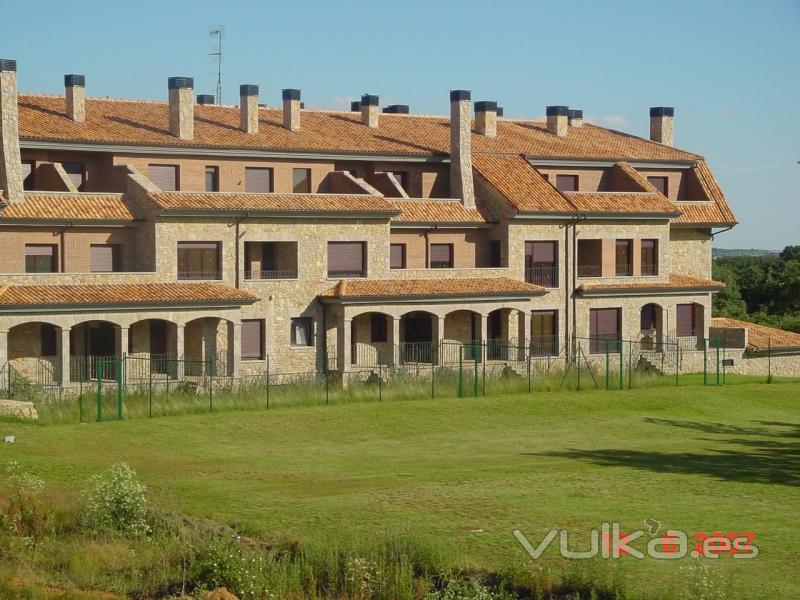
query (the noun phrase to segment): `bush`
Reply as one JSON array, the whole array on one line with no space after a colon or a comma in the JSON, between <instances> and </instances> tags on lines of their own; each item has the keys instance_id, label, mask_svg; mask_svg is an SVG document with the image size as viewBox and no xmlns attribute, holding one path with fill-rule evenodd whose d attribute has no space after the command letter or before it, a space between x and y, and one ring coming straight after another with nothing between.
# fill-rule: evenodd
<instances>
[{"instance_id":1,"label":"bush","mask_svg":"<svg viewBox=\"0 0 800 600\"><path fill-rule=\"evenodd\" d=\"M12 490L3 511L3 524L5 529L15 535L32 541L43 536L47 529L51 511L42 498L42 492L44 488L44 481L32 473L27 472L15 461L11 461L6 465L7 480Z\"/></svg>"},{"instance_id":2,"label":"bush","mask_svg":"<svg viewBox=\"0 0 800 600\"><path fill-rule=\"evenodd\" d=\"M425 596L425 600L511 600L513 597L505 593L494 592L487 587L476 582L456 579L449 581L445 587L439 590L430 592Z\"/></svg>"},{"instance_id":3,"label":"bush","mask_svg":"<svg viewBox=\"0 0 800 600\"><path fill-rule=\"evenodd\" d=\"M89 480L89 487L84 493L87 523L95 533L106 532L137 538L148 537L151 530L146 518L146 487L136 480L136 472L126 463L115 463L106 473L93 476Z\"/></svg>"}]
</instances>

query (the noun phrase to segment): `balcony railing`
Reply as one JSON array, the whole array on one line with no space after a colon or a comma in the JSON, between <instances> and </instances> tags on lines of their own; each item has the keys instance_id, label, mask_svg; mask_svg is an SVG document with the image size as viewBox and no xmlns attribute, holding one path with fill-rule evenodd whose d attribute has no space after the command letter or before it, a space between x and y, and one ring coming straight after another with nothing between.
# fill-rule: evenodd
<instances>
[{"instance_id":1,"label":"balcony railing","mask_svg":"<svg viewBox=\"0 0 800 600\"><path fill-rule=\"evenodd\" d=\"M525 273L525 278L526 282L549 288L554 288L558 286L559 276L559 271L557 266L551 266L547 267L543 266L541 267L526 268Z\"/></svg>"},{"instance_id":2,"label":"balcony railing","mask_svg":"<svg viewBox=\"0 0 800 600\"><path fill-rule=\"evenodd\" d=\"M633 272L632 265L628 264L620 264L618 263L615 270L616 276L632 276Z\"/></svg>"},{"instance_id":3,"label":"balcony railing","mask_svg":"<svg viewBox=\"0 0 800 600\"><path fill-rule=\"evenodd\" d=\"M366 270L328 270L328 278L334 279L345 278L357 278L366 277Z\"/></svg>"},{"instance_id":4,"label":"balcony railing","mask_svg":"<svg viewBox=\"0 0 800 600\"><path fill-rule=\"evenodd\" d=\"M530 348L531 356L557 356L559 353L559 347L558 336L552 335L536 335L531 337L530 342Z\"/></svg>"},{"instance_id":5,"label":"balcony railing","mask_svg":"<svg viewBox=\"0 0 800 600\"><path fill-rule=\"evenodd\" d=\"M453 268L452 262L446 261L430 261L430 269L446 269Z\"/></svg>"},{"instance_id":6,"label":"balcony railing","mask_svg":"<svg viewBox=\"0 0 800 600\"><path fill-rule=\"evenodd\" d=\"M602 267L599 265L578 265L577 269L578 271L578 277L602 277Z\"/></svg>"},{"instance_id":7,"label":"balcony railing","mask_svg":"<svg viewBox=\"0 0 800 600\"><path fill-rule=\"evenodd\" d=\"M622 343L620 340L621 336L618 332L617 334L596 334L590 337L590 354L619 353L622 347Z\"/></svg>"},{"instance_id":8,"label":"balcony railing","mask_svg":"<svg viewBox=\"0 0 800 600\"><path fill-rule=\"evenodd\" d=\"M246 280L266 280L289 279L296 279L298 275L296 268L295 270L263 270L245 271L244 276Z\"/></svg>"},{"instance_id":9,"label":"balcony railing","mask_svg":"<svg viewBox=\"0 0 800 600\"><path fill-rule=\"evenodd\" d=\"M658 276L658 264L641 264L641 276Z\"/></svg>"},{"instance_id":10,"label":"balcony railing","mask_svg":"<svg viewBox=\"0 0 800 600\"><path fill-rule=\"evenodd\" d=\"M178 280L220 280L222 276L220 271L178 271Z\"/></svg>"}]
</instances>

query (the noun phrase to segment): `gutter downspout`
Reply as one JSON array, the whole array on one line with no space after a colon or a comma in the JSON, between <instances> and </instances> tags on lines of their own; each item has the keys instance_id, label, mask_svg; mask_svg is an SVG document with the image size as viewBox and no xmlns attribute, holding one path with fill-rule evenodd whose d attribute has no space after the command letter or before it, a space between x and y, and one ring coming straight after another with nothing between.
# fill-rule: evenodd
<instances>
[{"instance_id":1,"label":"gutter downspout","mask_svg":"<svg viewBox=\"0 0 800 600\"><path fill-rule=\"evenodd\" d=\"M247 212L235 222L235 288L240 289L240 223L250 216Z\"/></svg>"},{"instance_id":2,"label":"gutter downspout","mask_svg":"<svg viewBox=\"0 0 800 600\"><path fill-rule=\"evenodd\" d=\"M714 240L716 236L728 231L732 230L735 226L736 225L732 225L730 226L722 229L716 232L711 231L711 239Z\"/></svg>"}]
</instances>

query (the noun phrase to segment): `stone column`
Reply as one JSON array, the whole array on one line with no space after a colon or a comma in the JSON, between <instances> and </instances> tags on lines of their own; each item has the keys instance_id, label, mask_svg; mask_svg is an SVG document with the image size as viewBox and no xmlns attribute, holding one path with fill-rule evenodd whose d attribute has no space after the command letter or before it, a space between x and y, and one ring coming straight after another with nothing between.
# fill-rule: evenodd
<instances>
[{"instance_id":1,"label":"stone column","mask_svg":"<svg viewBox=\"0 0 800 600\"><path fill-rule=\"evenodd\" d=\"M482 361L487 360L488 348L488 341L487 337L488 333L488 314L481 314L479 321L479 329L477 333L477 340L475 340L479 345L479 353Z\"/></svg>"},{"instance_id":2,"label":"stone column","mask_svg":"<svg viewBox=\"0 0 800 600\"><path fill-rule=\"evenodd\" d=\"M401 317L392 317L392 326L390 342L392 349L392 363L395 367L400 364L400 327Z\"/></svg>"},{"instance_id":3,"label":"stone column","mask_svg":"<svg viewBox=\"0 0 800 600\"><path fill-rule=\"evenodd\" d=\"M520 360L525 360L530 350L531 332L531 311L527 309L519 313L519 323L518 344L520 347Z\"/></svg>"},{"instance_id":4,"label":"stone column","mask_svg":"<svg viewBox=\"0 0 800 600\"><path fill-rule=\"evenodd\" d=\"M352 319L342 318L337 328L337 351L338 369L343 374L350 370L351 362L351 347L352 343L351 334Z\"/></svg>"},{"instance_id":5,"label":"stone column","mask_svg":"<svg viewBox=\"0 0 800 600\"><path fill-rule=\"evenodd\" d=\"M240 377L241 363L241 322L228 322L228 357L229 359L228 374L234 378Z\"/></svg>"},{"instance_id":6,"label":"stone column","mask_svg":"<svg viewBox=\"0 0 800 600\"><path fill-rule=\"evenodd\" d=\"M177 379L182 379L185 374L185 366L184 362L185 354L185 343L184 341L185 325L176 325L176 357L178 360L176 367L175 375Z\"/></svg>"},{"instance_id":7,"label":"stone column","mask_svg":"<svg viewBox=\"0 0 800 600\"><path fill-rule=\"evenodd\" d=\"M118 338L116 344L116 358L121 358L127 353L129 341L129 328L120 326Z\"/></svg>"},{"instance_id":8,"label":"stone column","mask_svg":"<svg viewBox=\"0 0 800 600\"><path fill-rule=\"evenodd\" d=\"M61 336L58 351L60 358L60 367L61 371L60 380L62 387L66 387L71 380L70 375L70 336L71 328L67 327L61 327Z\"/></svg>"},{"instance_id":9,"label":"stone column","mask_svg":"<svg viewBox=\"0 0 800 600\"><path fill-rule=\"evenodd\" d=\"M434 316L435 321L435 334L436 336L434 357L435 363L441 366L443 365L444 355L444 350L443 346L445 326L445 317L441 316Z\"/></svg>"}]
</instances>

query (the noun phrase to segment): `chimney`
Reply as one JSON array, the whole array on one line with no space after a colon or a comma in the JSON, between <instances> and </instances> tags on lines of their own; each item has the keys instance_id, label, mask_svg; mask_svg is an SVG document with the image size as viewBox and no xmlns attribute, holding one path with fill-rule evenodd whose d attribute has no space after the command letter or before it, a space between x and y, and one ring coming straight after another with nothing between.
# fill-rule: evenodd
<instances>
[{"instance_id":1,"label":"chimney","mask_svg":"<svg viewBox=\"0 0 800 600\"><path fill-rule=\"evenodd\" d=\"M193 104L192 100L193 92L193 78L189 77L171 77L168 79L169 99L169 113L170 133L176 137L183 140L193 140Z\"/></svg>"},{"instance_id":2,"label":"chimney","mask_svg":"<svg viewBox=\"0 0 800 600\"><path fill-rule=\"evenodd\" d=\"M361 119L362 123L371 128L377 128L378 126L379 113L378 109L379 103L379 97L376 95L370 95L366 94L362 96L360 103Z\"/></svg>"},{"instance_id":3,"label":"chimney","mask_svg":"<svg viewBox=\"0 0 800 600\"><path fill-rule=\"evenodd\" d=\"M290 131L295 132L300 129L300 111L302 107L302 103L300 102L301 92L299 89L285 89L282 91L283 109L283 124L284 128Z\"/></svg>"},{"instance_id":4,"label":"chimney","mask_svg":"<svg viewBox=\"0 0 800 600\"><path fill-rule=\"evenodd\" d=\"M254 134L258 133L258 99L259 89L257 85L249 84L242 84L240 87L240 129L249 134Z\"/></svg>"},{"instance_id":5,"label":"chimney","mask_svg":"<svg viewBox=\"0 0 800 600\"><path fill-rule=\"evenodd\" d=\"M64 76L66 103L66 112L68 117L75 122L83 122L85 119L85 76L76 74L68 74Z\"/></svg>"},{"instance_id":6,"label":"chimney","mask_svg":"<svg viewBox=\"0 0 800 600\"><path fill-rule=\"evenodd\" d=\"M16 61L9 59L0 59L0 187L5 195L5 199L11 204L24 202L23 182L18 127L18 106L16 76Z\"/></svg>"},{"instance_id":7,"label":"chimney","mask_svg":"<svg viewBox=\"0 0 800 600\"><path fill-rule=\"evenodd\" d=\"M384 108L383 112L387 114L410 114L410 109L409 105L402 105L396 104L394 105L390 105Z\"/></svg>"},{"instance_id":8,"label":"chimney","mask_svg":"<svg viewBox=\"0 0 800 600\"><path fill-rule=\"evenodd\" d=\"M499 117L503 117L504 115L504 108L501 106L497 106L496 112L496 116Z\"/></svg>"},{"instance_id":9,"label":"chimney","mask_svg":"<svg viewBox=\"0 0 800 600\"><path fill-rule=\"evenodd\" d=\"M475 201L471 157L471 92L466 90L452 90L450 94L450 103L451 107L450 116L450 187L451 195L455 198L460 198L464 207L475 208Z\"/></svg>"},{"instance_id":10,"label":"chimney","mask_svg":"<svg viewBox=\"0 0 800 600\"><path fill-rule=\"evenodd\" d=\"M353 101L351 102L350 111L353 112L360 112L361 110L361 103L358 101Z\"/></svg>"},{"instance_id":11,"label":"chimney","mask_svg":"<svg viewBox=\"0 0 800 600\"><path fill-rule=\"evenodd\" d=\"M202 105L211 105L215 104L215 96L211 94L198 94L196 98L196 103Z\"/></svg>"},{"instance_id":12,"label":"chimney","mask_svg":"<svg viewBox=\"0 0 800 600\"><path fill-rule=\"evenodd\" d=\"M568 122L569 126L574 127L583 127L583 110L571 109L568 112Z\"/></svg>"},{"instance_id":13,"label":"chimney","mask_svg":"<svg viewBox=\"0 0 800 600\"><path fill-rule=\"evenodd\" d=\"M567 135L568 123L568 114L569 110L567 106L546 106L547 126L547 131L560 137L563 137Z\"/></svg>"},{"instance_id":14,"label":"chimney","mask_svg":"<svg viewBox=\"0 0 800 600\"><path fill-rule=\"evenodd\" d=\"M494 101L479 101L474 103L475 121L475 128L476 132L487 137L496 137L497 117L497 103Z\"/></svg>"},{"instance_id":15,"label":"chimney","mask_svg":"<svg viewBox=\"0 0 800 600\"><path fill-rule=\"evenodd\" d=\"M650 140L669 146L673 146L673 127L674 107L650 107Z\"/></svg>"}]
</instances>

